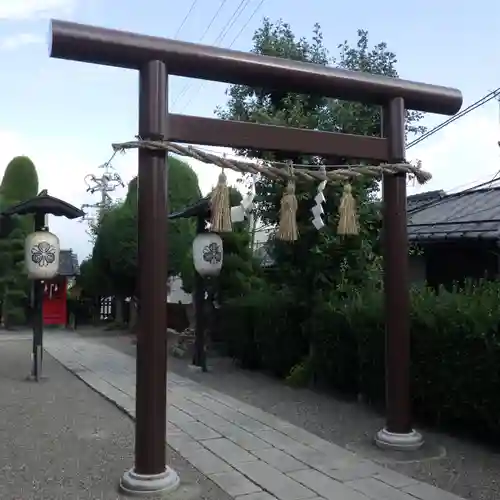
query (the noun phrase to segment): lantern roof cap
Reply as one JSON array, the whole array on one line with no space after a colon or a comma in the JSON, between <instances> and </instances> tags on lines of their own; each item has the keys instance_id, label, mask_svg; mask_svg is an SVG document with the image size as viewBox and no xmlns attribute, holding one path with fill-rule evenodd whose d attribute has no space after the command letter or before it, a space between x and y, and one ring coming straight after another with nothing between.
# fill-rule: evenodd
<instances>
[{"instance_id":1,"label":"lantern roof cap","mask_svg":"<svg viewBox=\"0 0 500 500\"><path fill-rule=\"evenodd\" d=\"M193 217L204 216L208 218L210 214L210 197L206 197L201 199L195 203L184 208L178 211L174 212L169 215L169 219L189 218Z\"/></svg>"},{"instance_id":2,"label":"lantern roof cap","mask_svg":"<svg viewBox=\"0 0 500 500\"><path fill-rule=\"evenodd\" d=\"M23 215L39 213L40 214L48 214L65 217L69 219L75 219L84 216L85 214L82 210L58 198L48 195L47 190L43 190L39 195L35 197L15 205L9 207L0 214L4 216Z\"/></svg>"},{"instance_id":3,"label":"lantern roof cap","mask_svg":"<svg viewBox=\"0 0 500 500\"><path fill-rule=\"evenodd\" d=\"M210 196L206 196L195 203L175 212L169 214L168 218L171 219L187 218L204 216L207 220L211 214L211 209ZM232 206L239 206L237 204Z\"/></svg>"}]
</instances>

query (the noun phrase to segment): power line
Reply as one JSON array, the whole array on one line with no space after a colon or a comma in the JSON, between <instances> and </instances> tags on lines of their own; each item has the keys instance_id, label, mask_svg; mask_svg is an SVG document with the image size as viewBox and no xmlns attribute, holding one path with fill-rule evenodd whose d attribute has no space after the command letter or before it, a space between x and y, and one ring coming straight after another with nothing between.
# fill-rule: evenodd
<instances>
[{"instance_id":1,"label":"power line","mask_svg":"<svg viewBox=\"0 0 500 500\"><path fill-rule=\"evenodd\" d=\"M220 13L222 9L227 2L227 0L222 0L218 8L207 26L200 39L199 42L202 42L210 29L214 23L216 19Z\"/></svg>"},{"instance_id":2,"label":"power line","mask_svg":"<svg viewBox=\"0 0 500 500\"><path fill-rule=\"evenodd\" d=\"M241 9L243 5L247 5L250 0L240 0L240 2L231 16L227 24L223 27L221 31L213 43L214 46L223 39L228 30L241 15L242 11ZM187 82L184 86L180 92L175 99L172 107L174 107L177 103L190 89L194 84L191 82ZM182 108L185 109L186 105Z\"/></svg>"},{"instance_id":3,"label":"power line","mask_svg":"<svg viewBox=\"0 0 500 500\"><path fill-rule=\"evenodd\" d=\"M226 26L221 32L213 44L216 44L223 41L226 36L236 22L241 16L243 12L246 8L250 2L250 0L241 0L232 18Z\"/></svg>"},{"instance_id":4,"label":"power line","mask_svg":"<svg viewBox=\"0 0 500 500\"><path fill-rule=\"evenodd\" d=\"M243 13L250 2L250 0L240 0L240 2L225 26L221 31L213 43L214 46L222 42ZM259 3L233 40L229 46L231 48L243 32L260 8L261 8L265 0L260 0ZM174 107L185 94L191 89L195 82L187 82L184 86L176 98L173 104ZM181 112L191 103L193 98L192 98L182 107ZM200 85L199 91L206 85L206 81Z\"/></svg>"},{"instance_id":5,"label":"power line","mask_svg":"<svg viewBox=\"0 0 500 500\"><path fill-rule=\"evenodd\" d=\"M489 186L494 182L496 182L496 174L494 178L471 187L457 192L450 195L444 195L443 197L436 200L433 200L425 204L423 204L413 209L408 210L408 214L414 214L424 210L441 204L447 201L450 196L457 197L464 196L468 194L472 191Z\"/></svg>"},{"instance_id":6,"label":"power line","mask_svg":"<svg viewBox=\"0 0 500 500\"><path fill-rule=\"evenodd\" d=\"M463 110L452 117L446 120L407 145L407 149L421 142L444 128L450 124L466 115L472 111L482 106L493 99L498 98L500 91L500 87L490 92L480 99L476 101ZM492 179L472 186L468 188L453 194L455 198L467 195L472 191L489 186L491 187L493 183L499 181L500 170L494 174ZM441 198L408 210L408 216L422 211L428 208L437 206L447 201L450 195L448 195ZM456 214L452 214L450 217L454 216Z\"/></svg>"},{"instance_id":7,"label":"power line","mask_svg":"<svg viewBox=\"0 0 500 500\"><path fill-rule=\"evenodd\" d=\"M262 6L265 0L260 0L259 4L257 5L252 13L240 30L236 35L232 41L229 46L230 49L234 44L237 41L244 31L248 26L251 21L260 9Z\"/></svg>"},{"instance_id":8,"label":"power line","mask_svg":"<svg viewBox=\"0 0 500 500\"><path fill-rule=\"evenodd\" d=\"M466 108L443 122L432 129L426 132L411 142L405 147L408 149L418 144L429 137L433 135L455 121L461 118L469 113L474 110L482 106L498 96L500 92L500 87L495 90L487 94L483 97L470 105Z\"/></svg>"},{"instance_id":9,"label":"power line","mask_svg":"<svg viewBox=\"0 0 500 500\"><path fill-rule=\"evenodd\" d=\"M177 29L174 35L174 38L177 38L180 33L180 32L186 23L189 17L193 11L195 7L198 2L198 0L193 0L189 9L178 28Z\"/></svg>"},{"instance_id":10,"label":"power line","mask_svg":"<svg viewBox=\"0 0 500 500\"><path fill-rule=\"evenodd\" d=\"M208 24L202 35L198 41L199 44L204 40L210 29L219 15L222 9L227 2L227 0L222 0L219 5L219 6L211 19ZM175 99L172 106L173 107L186 92L189 88L188 82L179 93Z\"/></svg>"}]
</instances>

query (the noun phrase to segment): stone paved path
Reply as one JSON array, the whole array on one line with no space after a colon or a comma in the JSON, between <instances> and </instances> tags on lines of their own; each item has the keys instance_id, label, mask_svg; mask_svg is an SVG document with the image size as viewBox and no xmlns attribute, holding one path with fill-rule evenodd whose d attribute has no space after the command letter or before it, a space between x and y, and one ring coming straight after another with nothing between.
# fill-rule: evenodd
<instances>
[{"instance_id":1,"label":"stone paved path","mask_svg":"<svg viewBox=\"0 0 500 500\"><path fill-rule=\"evenodd\" d=\"M168 444L236 500L461 500L457 496L385 468L257 408L173 373L168 372L168 420L167 424ZM135 363L132 358L111 348L66 332L49 334L45 343L45 350L97 391L134 417L135 411Z\"/></svg>"}]
</instances>

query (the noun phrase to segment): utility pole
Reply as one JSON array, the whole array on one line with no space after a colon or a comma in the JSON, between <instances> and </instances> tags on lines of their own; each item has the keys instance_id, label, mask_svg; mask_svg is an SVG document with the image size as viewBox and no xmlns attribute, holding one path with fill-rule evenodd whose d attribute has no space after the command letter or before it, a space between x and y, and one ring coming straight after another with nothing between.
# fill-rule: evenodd
<instances>
[{"instance_id":1,"label":"utility pole","mask_svg":"<svg viewBox=\"0 0 500 500\"><path fill-rule=\"evenodd\" d=\"M118 186L124 187L124 184L119 174L114 169L109 161L97 168L105 170L100 176L93 174L87 174L84 179L87 186L86 192L93 195L97 193L100 194L100 200L94 204L82 204L82 210L91 209L81 220L88 222L90 227L86 232L93 239L92 227L98 223L106 208L110 207L112 203L112 199L109 193L115 191Z\"/></svg>"}]
</instances>

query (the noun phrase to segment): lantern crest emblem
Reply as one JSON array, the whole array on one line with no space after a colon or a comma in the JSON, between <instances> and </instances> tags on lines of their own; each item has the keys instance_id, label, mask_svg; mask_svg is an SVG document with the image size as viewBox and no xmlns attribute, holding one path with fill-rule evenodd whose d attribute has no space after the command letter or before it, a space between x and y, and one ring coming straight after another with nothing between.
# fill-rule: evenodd
<instances>
[{"instance_id":1,"label":"lantern crest emblem","mask_svg":"<svg viewBox=\"0 0 500 500\"><path fill-rule=\"evenodd\" d=\"M221 246L219 246L217 242L211 242L203 248L202 252L203 260L211 264L218 264L222 259L222 250Z\"/></svg>"},{"instance_id":2,"label":"lantern crest emblem","mask_svg":"<svg viewBox=\"0 0 500 500\"><path fill-rule=\"evenodd\" d=\"M31 261L41 267L45 267L49 265L49 264L53 264L56 259L56 248L47 241L42 241L31 247Z\"/></svg>"},{"instance_id":3,"label":"lantern crest emblem","mask_svg":"<svg viewBox=\"0 0 500 500\"><path fill-rule=\"evenodd\" d=\"M57 274L59 269L60 245L58 237L48 231L36 231L27 236L25 242L25 266L27 273L29 279L42 280L54 278Z\"/></svg>"}]
</instances>

